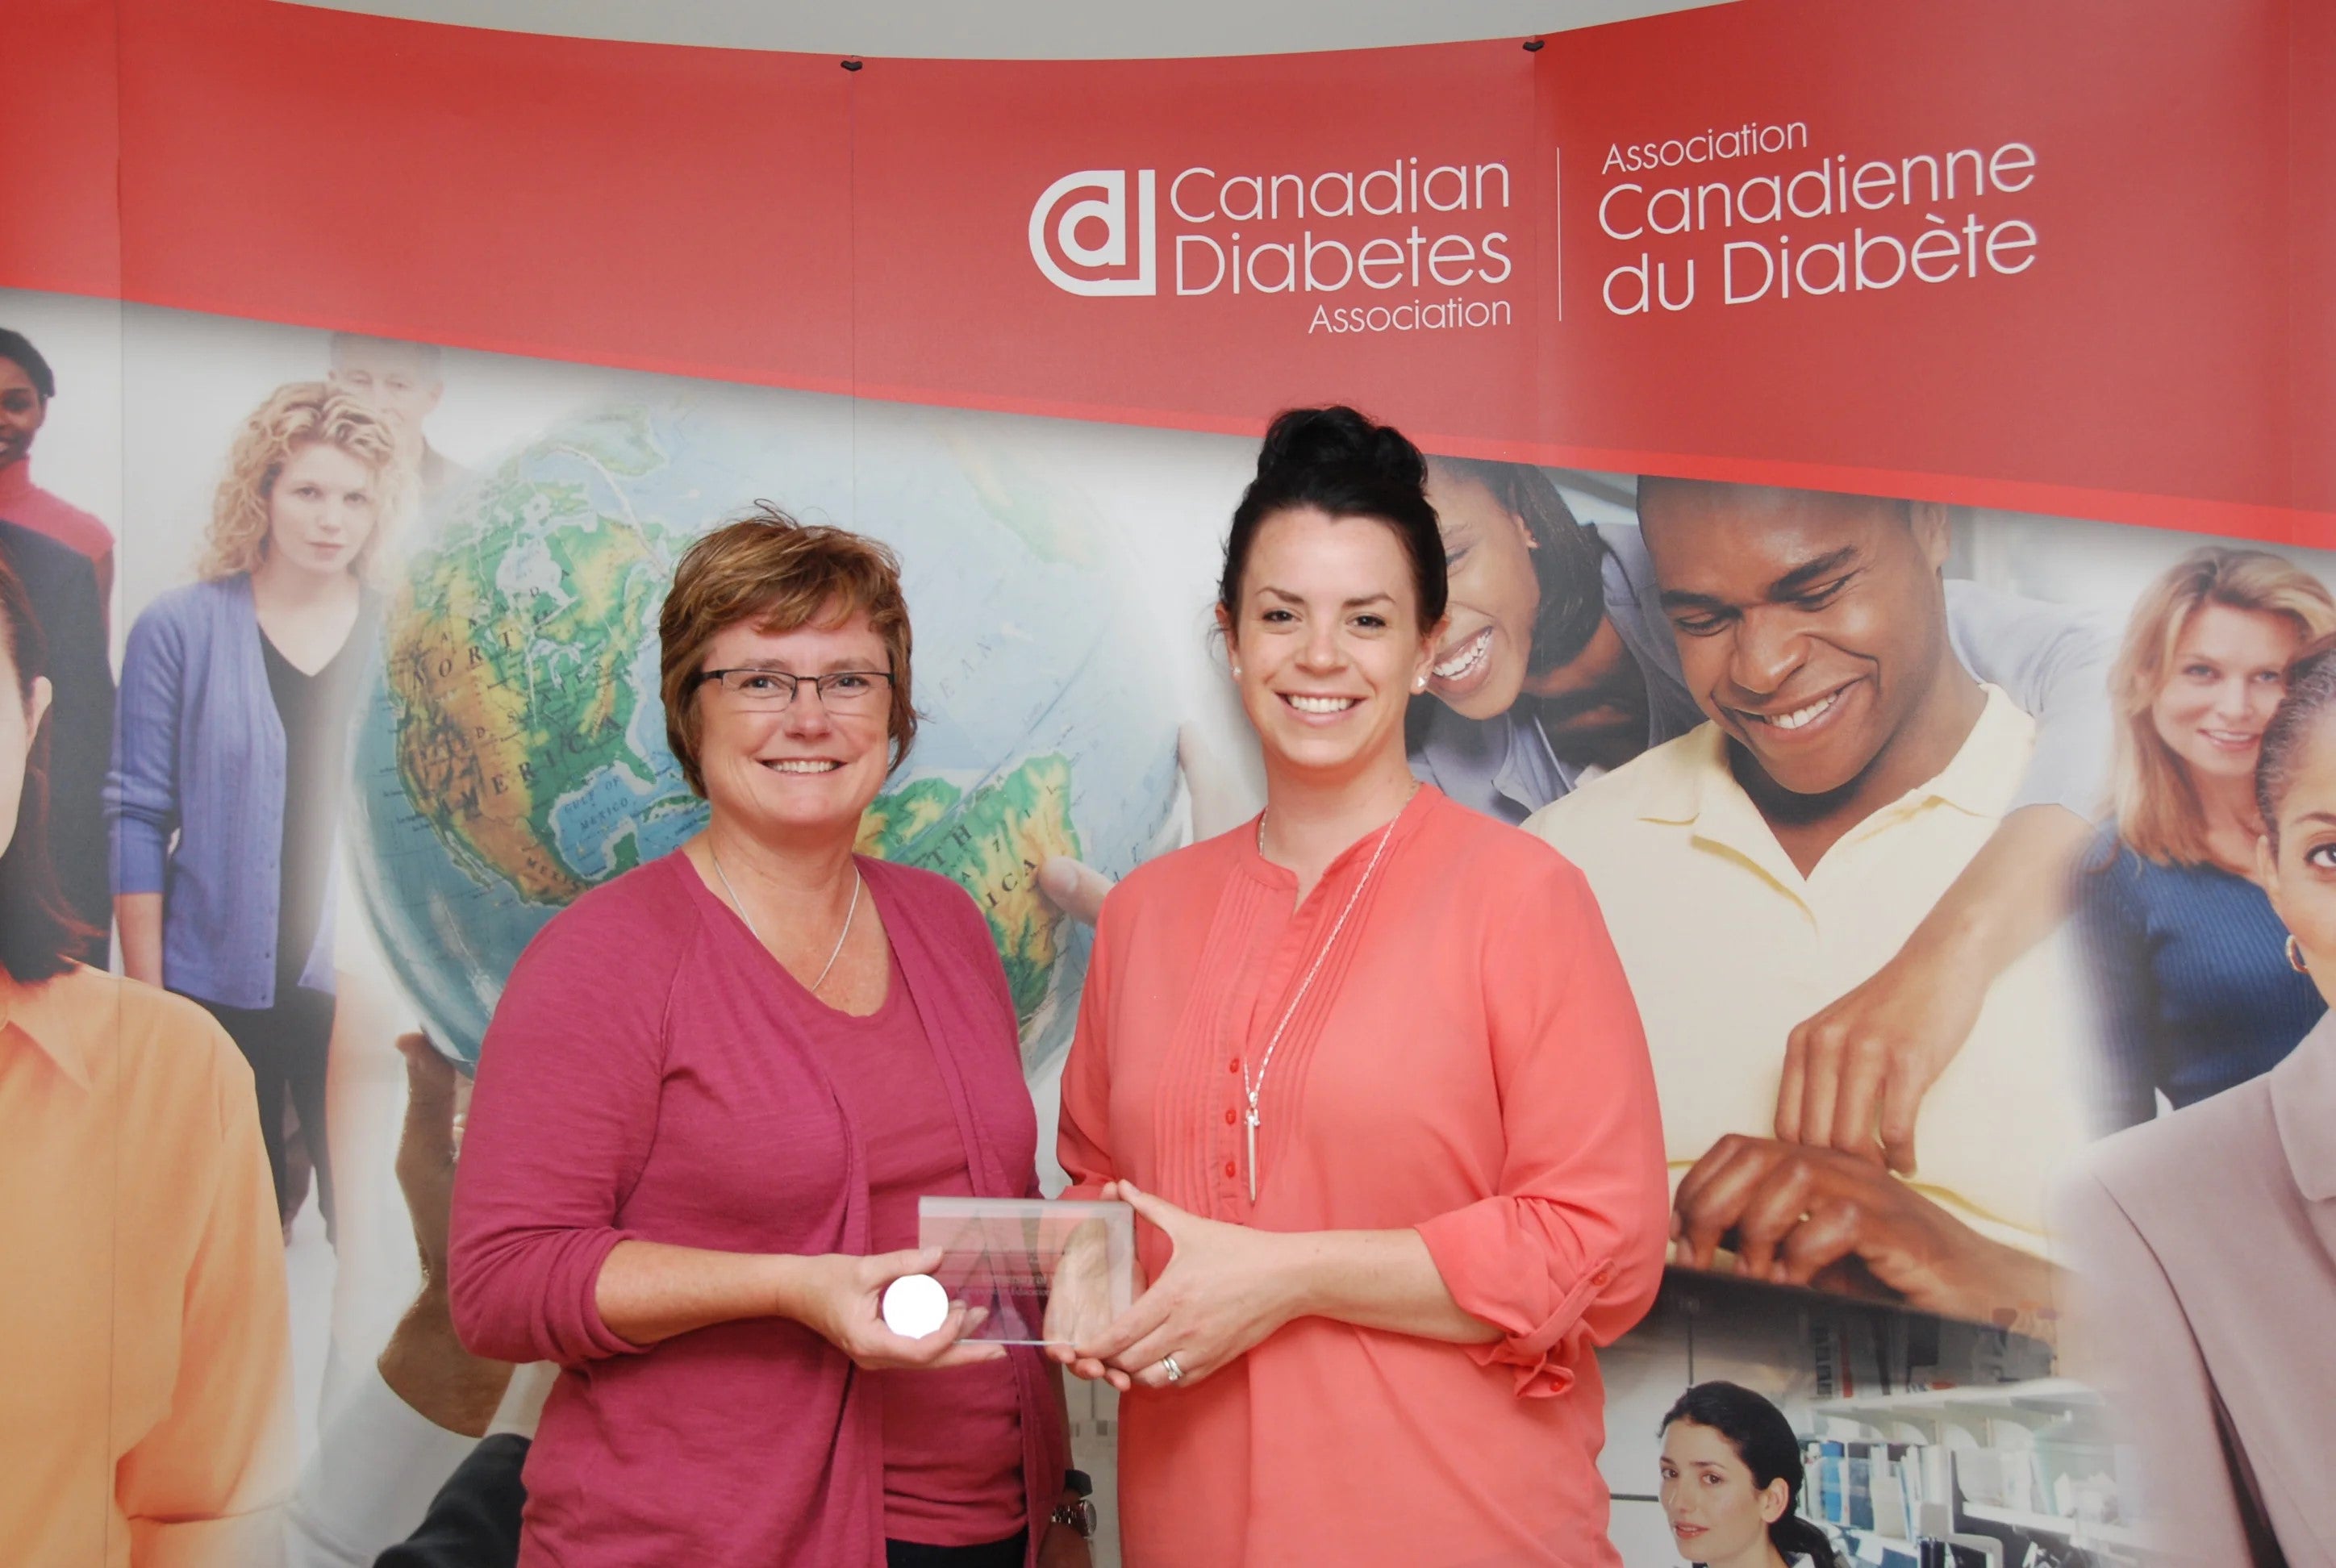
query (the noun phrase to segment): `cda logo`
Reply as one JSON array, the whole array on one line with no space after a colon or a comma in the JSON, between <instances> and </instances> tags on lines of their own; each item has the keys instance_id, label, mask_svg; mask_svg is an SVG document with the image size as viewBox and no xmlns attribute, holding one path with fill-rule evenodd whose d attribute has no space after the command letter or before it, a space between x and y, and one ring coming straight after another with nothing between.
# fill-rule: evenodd
<instances>
[{"instance_id":1,"label":"cda logo","mask_svg":"<svg viewBox=\"0 0 2336 1568\"><path fill-rule=\"evenodd\" d=\"M1127 170L1089 170L1066 175L1046 189L1032 209L1028 228L1028 248L1039 270L1058 287L1072 294L1091 297L1156 295L1155 170L1136 170L1133 237Z\"/></svg>"},{"instance_id":2,"label":"cda logo","mask_svg":"<svg viewBox=\"0 0 2336 1568\"><path fill-rule=\"evenodd\" d=\"M1045 188L1028 215L1027 245L1034 264L1056 287L1083 297L1293 296L1306 311L1307 332L1408 331L1512 326L1512 192L1507 162L1381 152L1358 165L1299 171L1231 171L1194 164L1163 179L1156 169L1089 169L1065 175ZM1163 202L1172 232L1159 229Z\"/></svg>"}]
</instances>

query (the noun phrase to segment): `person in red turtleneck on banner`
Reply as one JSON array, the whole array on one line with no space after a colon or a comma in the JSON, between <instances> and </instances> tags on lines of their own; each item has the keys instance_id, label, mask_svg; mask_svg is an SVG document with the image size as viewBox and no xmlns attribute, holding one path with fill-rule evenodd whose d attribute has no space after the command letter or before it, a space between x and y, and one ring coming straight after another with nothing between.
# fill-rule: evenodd
<instances>
[{"instance_id":1,"label":"person in red turtleneck on banner","mask_svg":"<svg viewBox=\"0 0 2336 1568\"><path fill-rule=\"evenodd\" d=\"M55 394L55 377L45 359L23 334L0 326L0 519L62 542L92 560L101 607L110 604L113 569L114 536L102 521L33 483L29 455Z\"/></svg>"}]
</instances>

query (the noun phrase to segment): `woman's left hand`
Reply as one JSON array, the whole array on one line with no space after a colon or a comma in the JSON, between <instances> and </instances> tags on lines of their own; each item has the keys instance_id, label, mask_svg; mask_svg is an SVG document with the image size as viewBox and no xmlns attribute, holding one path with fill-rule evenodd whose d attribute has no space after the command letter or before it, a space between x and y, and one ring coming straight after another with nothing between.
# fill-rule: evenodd
<instances>
[{"instance_id":1,"label":"woman's left hand","mask_svg":"<svg viewBox=\"0 0 2336 1568\"><path fill-rule=\"evenodd\" d=\"M1173 1250L1170 1263L1130 1309L1095 1339L1076 1348L1078 1358L1115 1367L1143 1387L1161 1389L1172 1382L1161 1363L1172 1354L1181 1374L1176 1386L1188 1387L1214 1374L1301 1312L1290 1237L1199 1217L1123 1182L1105 1185L1101 1197L1126 1202L1143 1218L1164 1232Z\"/></svg>"}]
</instances>

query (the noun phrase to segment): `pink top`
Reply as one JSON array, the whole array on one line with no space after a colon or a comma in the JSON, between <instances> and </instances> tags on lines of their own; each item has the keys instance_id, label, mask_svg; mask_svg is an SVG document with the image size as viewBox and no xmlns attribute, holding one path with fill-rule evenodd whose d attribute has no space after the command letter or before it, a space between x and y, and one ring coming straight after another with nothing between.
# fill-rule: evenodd
<instances>
[{"instance_id":1,"label":"pink top","mask_svg":"<svg viewBox=\"0 0 2336 1568\"><path fill-rule=\"evenodd\" d=\"M99 519L32 483L29 457L0 468L0 518L60 541L95 561L103 561L114 549L114 535Z\"/></svg>"},{"instance_id":2,"label":"pink top","mask_svg":"<svg viewBox=\"0 0 2336 1568\"><path fill-rule=\"evenodd\" d=\"M1026 1527L1017 1378L1010 1360L936 1370L877 1372L882 1410L885 1532L888 1538L939 1545L975 1545L1007 1538ZM828 1009L825 1062L844 1105L861 1126L868 1151L872 1252L903 1250L917 1245L920 1195L970 1195L974 1187L947 1089L896 961L887 998L875 1013L861 1019Z\"/></svg>"},{"instance_id":3,"label":"pink top","mask_svg":"<svg viewBox=\"0 0 2336 1568\"><path fill-rule=\"evenodd\" d=\"M824 1013L676 852L589 892L547 925L514 969L486 1038L453 1202L450 1292L456 1329L473 1350L503 1359L563 1364L527 1464L522 1565L873 1568L884 1560L882 1412L876 1384L808 1327L777 1318L718 1324L640 1349L610 1331L595 1307L599 1269L618 1242L633 1238L735 1251L866 1254L875 1250L868 1133L830 1072ZM1036 1117L1022 1076L1012 1002L986 922L963 890L938 875L863 858L857 862L883 922L980 1194L1034 1196ZM1014 1352L1027 1506L1043 1520L1060 1490L1068 1446L1049 1368L1032 1351Z\"/></svg>"},{"instance_id":4,"label":"pink top","mask_svg":"<svg viewBox=\"0 0 2336 1568\"><path fill-rule=\"evenodd\" d=\"M1417 1228L1458 1304L1504 1331L1499 1341L1467 1348L1317 1319L1298 1320L1196 1388L1134 1392L1123 1399L1119 1483L1124 1543L1130 1563L1235 1564L1617 1564L1596 1457L1602 1442L1602 1393L1592 1349L1628 1330L1655 1299L1667 1233L1666 1174L1651 1069L1632 998L1584 878L1548 845L1424 789L1397 819L1382 862L1275 1052L1261 1098L1259 1201L1247 1197L1242 1084L1364 871L1376 834L1344 853L1300 908L1292 874L1259 856L1253 824L1142 866L1105 901L1063 1091L1060 1158L1084 1191L1122 1174L1180 1207L1276 1231ZM1150 1275L1165 1266L1164 1238L1142 1225L1139 1250Z\"/></svg>"}]
</instances>

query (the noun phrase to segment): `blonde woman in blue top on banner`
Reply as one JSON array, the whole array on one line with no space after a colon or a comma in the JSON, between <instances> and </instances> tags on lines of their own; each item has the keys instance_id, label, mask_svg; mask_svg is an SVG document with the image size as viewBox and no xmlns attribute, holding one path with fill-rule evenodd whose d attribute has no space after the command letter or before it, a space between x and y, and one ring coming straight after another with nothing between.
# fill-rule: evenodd
<instances>
[{"instance_id":1,"label":"blonde woman in blue top on banner","mask_svg":"<svg viewBox=\"0 0 2336 1568\"><path fill-rule=\"evenodd\" d=\"M2281 953L2282 930L2254 872L2254 844L2263 830L2253 791L2262 737L2284 692L2287 667L2311 640L2336 630L2336 603L2321 582L2277 555L2213 545L2189 553L2153 582L2137 601L2112 681L2119 721L2117 810L2075 881L2076 921L2092 1005L2094 1046L2086 1096L2095 1131L2106 1133L2153 1118L2161 1092L2178 1109L2255 1076L2281 1060L2325 1010L2309 979L2292 970Z\"/></svg>"}]
</instances>

